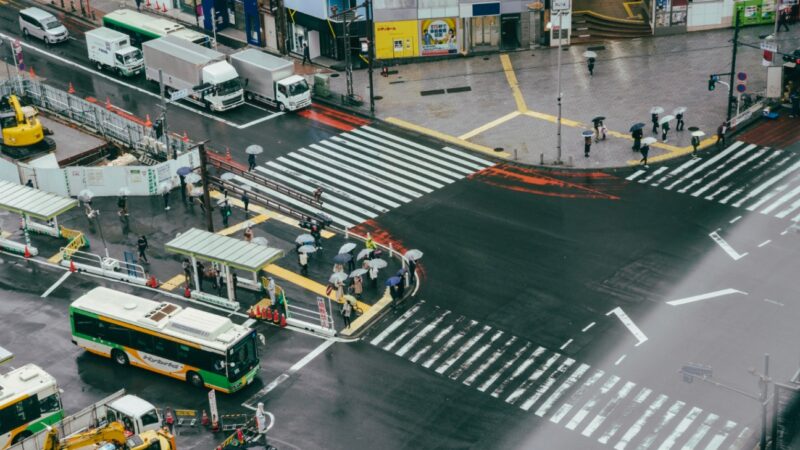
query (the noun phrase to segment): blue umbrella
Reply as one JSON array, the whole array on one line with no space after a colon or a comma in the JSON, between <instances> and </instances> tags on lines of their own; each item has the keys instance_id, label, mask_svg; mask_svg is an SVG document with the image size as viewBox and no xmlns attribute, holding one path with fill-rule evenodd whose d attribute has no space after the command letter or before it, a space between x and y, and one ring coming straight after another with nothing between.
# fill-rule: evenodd
<instances>
[{"instance_id":1,"label":"blue umbrella","mask_svg":"<svg viewBox=\"0 0 800 450\"><path fill-rule=\"evenodd\" d=\"M342 264L348 263L352 258L352 255L348 253L342 253L344 254L339 254L334 257L333 260L335 263Z\"/></svg>"},{"instance_id":2,"label":"blue umbrella","mask_svg":"<svg viewBox=\"0 0 800 450\"><path fill-rule=\"evenodd\" d=\"M180 176L185 176L192 172L192 168L187 166L184 166L177 169L177 174Z\"/></svg>"},{"instance_id":3,"label":"blue umbrella","mask_svg":"<svg viewBox=\"0 0 800 450\"><path fill-rule=\"evenodd\" d=\"M403 281L402 280L399 276L395 276L386 280L385 285L388 286L394 286L399 284Z\"/></svg>"}]
</instances>

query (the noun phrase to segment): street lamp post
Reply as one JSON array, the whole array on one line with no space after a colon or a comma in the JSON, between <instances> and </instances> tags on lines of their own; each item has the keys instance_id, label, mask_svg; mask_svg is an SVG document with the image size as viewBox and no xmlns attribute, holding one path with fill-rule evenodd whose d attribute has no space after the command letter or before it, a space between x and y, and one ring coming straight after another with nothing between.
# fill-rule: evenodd
<instances>
[{"instance_id":1,"label":"street lamp post","mask_svg":"<svg viewBox=\"0 0 800 450\"><path fill-rule=\"evenodd\" d=\"M557 104L558 108L557 119L557 158L555 162L556 165L561 165L562 163L562 96L561 73L562 34L563 18L563 10L559 10L558 13L559 21L558 32L557 65Z\"/></svg>"},{"instance_id":2,"label":"street lamp post","mask_svg":"<svg viewBox=\"0 0 800 450\"><path fill-rule=\"evenodd\" d=\"M366 0L365 3L366 7L367 23L368 54L368 67L370 112L374 117L375 109L373 78L374 41L373 5L371 0Z\"/></svg>"}]
</instances>

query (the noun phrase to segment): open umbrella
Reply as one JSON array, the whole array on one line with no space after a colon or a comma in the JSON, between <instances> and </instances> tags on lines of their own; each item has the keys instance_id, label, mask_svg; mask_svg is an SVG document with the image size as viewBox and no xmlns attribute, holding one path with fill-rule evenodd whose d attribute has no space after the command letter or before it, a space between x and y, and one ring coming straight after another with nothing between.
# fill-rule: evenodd
<instances>
[{"instance_id":1,"label":"open umbrella","mask_svg":"<svg viewBox=\"0 0 800 450\"><path fill-rule=\"evenodd\" d=\"M203 188L198 186L199 187L195 187L190 191L189 195L192 197L199 197L203 195Z\"/></svg>"},{"instance_id":2,"label":"open umbrella","mask_svg":"<svg viewBox=\"0 0 800 450\"><path fill-rule=\"evenodd\" d=\"M344 281L348 278L347 274L343 272L335 272L330 276L329 281L331 283L343 282Z\"/></svg>"},{"instance_id":3,"label":"open umbrella","mask_svg":"<svg viewBox=\"0 0 800 450\"><path fill-rule=\"evenodd\" d=\"M354 243L345 243L345 244L341 246L338 252L339 254L343 254L348 253L353 250L356 246L356 244Z\"/></svg>"},{"instance_id":4,"label":"open umbrella","mask_svg":"<svg viewBox=\"0 0 800 450\"><path fill-rule=\"evenodd\" d=\"M361 268L359 268L352 271L349 276L350 278L354 278L358 276L360 276L368 272L366 271L368 270Z\"/></svg>"},{"instance_id":5,"label":"open umbrella","mask_svg":"<svg viewBox=\"0 0 800 450\"><path fill-rule=\"evenodd\" d=\"M187 166L183 166L179 168L178 168L176 172L179 176L185 176L192 172L192 168Z\"/></svg>"},{"instance_id":6,"label":"open umbrella","mask_svg":"<svg viewBox=\"0 0 800 450\"><path fill-rule=\"evenodd\" d=\"M645 144L649 145L658 142L656 138L652 137L647 137L643 139L642 138L642 143Z\"/></svg>"},{"instance_id":7,"label":"open umbrella","mask_svg":"<svg viewBox=\"0 0 800 450\"><path fill-rule=\"evenodd\" d=\"M351 295L347 294L348 295L344 295L343 298L344 300L353 304L354 304L359 301L358 300L357 298Z\"/></svg>"},{"instance_id":8,"label":"open umbrella","mask_svg":"<svg viewBox=\"0 0 800 450\"><path fill-rule=\"evenodd\" d=\"M236 175L230 172L225 172L219 177L224 181L230 181L236 177Z\"/></svg>"},{"instance_id":9,"label":"open umbrella","mask_svg":"<svg viewBox=\"0 0 800 450\"><path fill-rule=\"evenodd\" d=\"M678 107L673 110L673 114L676 115L685 113L687 109L686 107Z\"/></svg>"},{"instance_id":10,"label":"open umbrella","mask_svg":"<svg viewBox=\"0 0 800 450\"><path fill-rule=\"evenodd\" d=\"M373 249L362 249L358 254L356 258L356 260L360 260L364 258L373 252Z\"/></svg>"},{"instance_id":11,"label":"open umbrella","mask_svg":"<svg viewBox=\"0 0 800 450\"><path fill-rule=\"evenodd\" d=\"M199 174L195 173L189 173L185 178L185 182L188 183L194 184L200 182L202 178Z\"/></svg>"},{"instance_id":12,"label":"open umbrella","mask_svg":"<svg viewBox=\"0 0 800 450\"><path fill-rule=\"evenodd\" d=\"M596 52L592 51L585 51L582 55L586 58L596 58L597 56Z\"/></svg>"},{"instance_id":13,"label":"open umbrella","mask_svg":"<svg viewBox=\"0 0 800 450\"><path fill-rule=\"evenodd\" d=\"M637 129L641 129L645 127L645 124L643 123L637 123L633 125L632 125L629 131L632 132L636 131Z\"/></svg>"},{"instance_id":14,"label":"open umbrella","mask_svg":"<svg viewBox=\"0 0 800 450\"><path fill-rule=\"evenodd\" d=\"M407 251L406 251L405 255L404 255L407 259L415 261L421 259L423 255L423 252L417 249L411 249Z\"/></svg>"},{"instance_id":15,"label":"open umbrella","mask_svg":"<svg viewBox=\"0 0 800 450\"><path fill-rule=\"evenodd\" d=\"M402 278L398 276L394 276L387 279L385 283L386 286L394 286L399 284L402 282Z\"/></svg>"},{"instance_id":16,"label":"open umbrella","mask_svg":"<svg viewBox=\"0 0 800 450\"><path fill-rule=\"evenodd\" d=\"M594 132L590 130L585 130L587 131L584 131L580 134L584 137L590 137L594 135Z\"/></svg>"},{"instance_id":17,"label":"open umbrella","mask_svg":"<svg viewBox=\"0 0 800 450\"><path fill-rule=\"evenodd\" d=\"M345 264L352 260L352 256L348 253L344 253L342 254L337 254L333 259L334 262L340 264Z\"/></svg>"},{"instance_id":18,"label":"open umbrella","mask_svg":"<svg viewBox=\"0 0 800 450\"><path fill-rule=\"evenodd\" d=\"M380 269L387 267L388 263L384 260L380 259L373 259L368 262L368 264L371 268Z\"/></svg>"},{"instance_id":19,"label":"open umbrella","mask_svg":"<svg viewBox=\"0 0 800 450\"><path fill-rule=\"evenodd\" d=\"M675 116L671 115L666 115L659 120L659 124L663 124L671 121L675 119Z\"/></svg>"},{"instance_id":20,"label":"open umbrella","mask_svg":"<svg viewBox=\"0 0 800 450\"><path fill-rule=\"evenodd\" d=\"M695 132L693 131L698 131L699 129L699 127L695 126L690 126L692 127L688 127L688 131Z\"/></svg>"},{"instance_id":21,"label":"open umbrella","mask_svg":"<svg viewBox=\"0 0 800 450\"><path fill-rule=\"evenodd\" d=\"M660 114L664 112L664 108L659 106L658 106L651 108L650 113L653 114Z\"/></svg>"},{"instance_id":22,"label":"open umbrella","mask_svg":"<svg viewBox=\"0 0 800 450\"><path fill-rule=\"evenodd\" d=\"M691 136L696 137L700 137L705 136L705 133L703 131L699 131L693 131L691 134Z\"/></svg>"},{"instance_id":23,"label":"open umbrella","mask_svg":"<svg viewBox=\"0 0 800 450\"><path fill-rule=\"evenodd\" d=\"M603 116L598 116L594 118L593 117L592 122L599 122L607 119Z\"/></svg>"},{"instance_id":24,"label":"open umbrella","mask_svg":"<svg viewBox=\"0 0 800 450\"><path fill-rule=\"evenodd\" d=\"M253 144L249 146L245 149L245 153L249 154L256 155L263 153L263 149L261 146Z\"/></svg>"},{"instance_id":25,"label":"open umbrella","mask_svg":"<svg viewBox=\"0 0 800 450\"><path fill-rule=\"evenodd\" d=\"M252 243L264 246L268 246L268 239L264 237L259 236L252 239Z\"/></svg>"},{"instance_id":26,"label":"open umbrella","mask_svg":"<svg viewBox=\"0 0 800 450\"><path fill-rule=\"evenodd\" d=\"M298 248L299 253L313 253L317 251L317 249L314 245L310 245L306 244L308 245L303 245Z\"/></svg>"},{"instance_id":27,"label":"open umbrella","mask_svg":"<svg viewBox=\"0 0 800 450\"><path fill-rule=\"evenodd\" d=\"M164 181L159 184L159 192L163 194L168 192L173 188L172 183L168 181Z\"/></svg>"},{"instance_id":28,"label":"open umbrella","mask_svg":"<svg viewBox=\"0 0 800 450\"><path fill-rule=\"evenodd\" d=\"M305 233L300 235L295 239L295 243L299 244L303 244L309 242L315 242L315 240L313 236L309 234Z\"/></svg>"},{"instance_id":29,"label":"open umbrella","mask_svg":"<svg viewBox=\"0 0 800 450\"><path fill-rule=\"evenodd\" d=\"M121 187L119 190L118 195L122 196L126 196L130 195L131 192L129 188L125 187Z\"/></svg>"},{"instance_id":30,"label":"open umbrella","mask_svg":"<svg viewBox=\"0 0 800 450\"><path fill-rule=\"evenodd\" d=\"M90 190L88 189L84 189L80 191L78 195L78 199L84 202L88 202L91 201L95 194Z\"/></svg>"}]
</instances>

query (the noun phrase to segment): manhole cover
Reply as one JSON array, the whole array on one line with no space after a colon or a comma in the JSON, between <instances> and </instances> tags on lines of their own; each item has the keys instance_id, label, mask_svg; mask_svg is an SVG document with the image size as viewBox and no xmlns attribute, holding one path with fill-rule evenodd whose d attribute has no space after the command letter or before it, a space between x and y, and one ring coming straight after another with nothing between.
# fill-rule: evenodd
<instances>
[{"instance_id":1,"label":"manhole cover","mask_svg":"<svg viewBox=\"0 0 800 450\"><path fill-rule=\"evenodd\" d=\"M502 147L495 147L494 150L496 152L503 152L504 150L504 148Z\"/></svg>"},{"instance_id":2,"label":"manhole cover","mask_svg":"<svg viewBox=\"0 0 800 450\"><path fill-rule=\"evenodd\" d=\"M333 73L329 75L331 76L329 77L334 78L338 77L341 75L338 73Z\"/></svg>"},{"instance_id":3,"label":"manhole cover","mask_svg":"<svg viewBox=\"0 0 800 450\"><path fill-rule=\"evenodd\" d=\"M377 100L381 100L384 98L381 96L376 96L372 97L377 101Z\"/></svg>"}]
</instances>

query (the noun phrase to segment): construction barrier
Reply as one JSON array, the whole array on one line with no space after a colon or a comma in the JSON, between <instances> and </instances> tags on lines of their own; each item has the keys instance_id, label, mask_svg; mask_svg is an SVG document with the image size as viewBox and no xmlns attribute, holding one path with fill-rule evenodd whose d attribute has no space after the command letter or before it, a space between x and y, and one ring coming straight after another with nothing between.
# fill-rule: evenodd
<instances>
[{"instance_id":1,"label":"construction barrier","mask_svg":"<svg viewBox=\"0 0 800 450\"><path fill-rule=\"evenodd\" d=\"M207 303L225 308L233 311L237 311L241 308L239 302L231 301L226 298L195 290L193 291L189 290L189 297L193 299Z\"/></svg>"},{"instance_id":2,"label":"construction barrier","mask_svg":"<svg viewBox=\"0 0 800 450\"><path fill-rule=\"evenodd\" d=\"M0 249L28 257L33 256L37 256L39 252L37 248L32 246L26 246L26 244L13 241L4 238L0 238Z\"/></svg>"},{"instance_id":3,"label":"construction barrier","mask_svg":"<svg viewBox=\"0 0 800 450\"><path fill-rule=\"evenodd\" d=\"M63 259L60 263L62 266L82 272L86 272L105 277L144 286L148 284L148 278L146 273L141 265L134 264L108 257L104 258L99 255L87 252L79 251L72 251L69 259ZM61 253L66 255L65 248L61 248Z\"/></svg>"}]
</instances>

